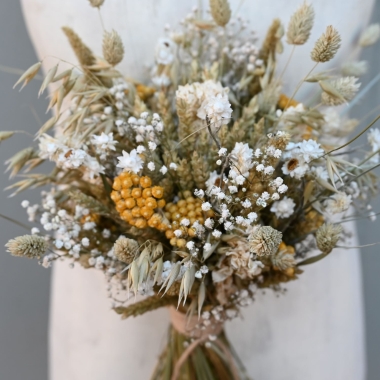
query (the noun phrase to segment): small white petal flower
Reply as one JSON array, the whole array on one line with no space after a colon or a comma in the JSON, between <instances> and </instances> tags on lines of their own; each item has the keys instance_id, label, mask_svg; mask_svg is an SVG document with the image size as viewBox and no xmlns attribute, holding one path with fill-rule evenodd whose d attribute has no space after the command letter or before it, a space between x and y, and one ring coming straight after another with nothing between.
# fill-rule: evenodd
<instances>
[{"instance_id":1,"label":"small white petal flower","mask_svg":"<svg viewBox=\"0 0 380 380\"><path fill-rule=\"evenodd\" d=\"M176 164L172 162L171 164L170 162L169 168L175 170L176 172L177 168L177 164Z\"/></svg>"},{"instance_id":2,"label":"small white petal flower","mask_svg":"<svg viewBox=\"0 0 380 380\"><path fill-rule=\"evenodd\" d=\"M251 207L252 203L247 199L245 201L241 203L244 208L248 208Z\"/></svg>"},{"instance_id":3,"label":"small white petal flower","mask_svg":"<svg viewBox=\"0 0 380 380\"><path fill-rule=\"evenodd\" d=\"M149 149L152 151L153 151L157 148L157 144L151 141L149 141L148 144Z\"/></svg>"},{"instance_id":4,"label":"small white petal flower","mask_svg":"<svg viewBox=\"0 0 380 380\"><path fill-rule=\"evenodd\" d=\"M178 229L174 231L174 235L178 238L178 237L182 236L182 231Z\"/></svg>"},{"instance_id":5,"label":"small white petal flower","mask_svg":"<svg viewBox=\"0 0 380 380\"><path fill-rule=\"evenodd\" d=\"M144 152L146 150L144 146L142 145L138 145L136 149L137 153L140 154Z\"/></svg>"},{"instance_id":6,"label":"small white petal flower","mask_svg":"<svg viewBox=\"0 0 380 380\"><path fill-rule=\"evenodd\" d=\"M122 152L123 156L118 157L119 162L116 166L121 168L125 171L137 173L143 168L143 161L139 156L135 148L129 153L128 153L123 150Z\"/></svg>"},{"instance_id":7,"label":"small white petal flower","mask_svg":"<svg viewBox=\"0 0 380 380\"><path fill-rule=\"evenodd\" d=\"M27 208L29 206L30 202L27 200L25 200L21 202L21 206L24 208Z\"/></svg>"},{"instance_id":8,"label":"small white petal flower","mask_svg":"<svg viewBox=\"0 0 380 380\"><path fill-rule=\"evenodd\" d=\"M220 156L225 156L227 152L227 149L222 147L222 148L219 149L218 154Z\"/></svg>"},{"instance_id":9,"label":"small white petal flower","mask_svg":"<svg viewBox=\"0 0 380 380\"><path fill-rule=\"evenodd\" d=\"M219 237L223 234L218 230L214 230L212 233L212 235L216 238L221 238Z\"/></svg>"},{"instance_id":10,"label":"small white petal flower","mask_svg":"<svg viewBox=\"0 0 380 380\"><path fill-rule=\"evenodd\" d=\"M168 170L166 166L164 164L160 169L159 171L164 175L166 174Z\"/></svg>"},{"instance_id":11,"label":"small white petal flower","mask_svg":"<svg viewBox=\"0 0 380 380\"><path fill-rule=\"evenodd\" d=\"M90 244L90 242L88 238L86 237L84 238L82 238L81 243L84 247L88 247Z\"/></svg>"},{"instance_id":12,"label":"small white petal flower","mask_svg":"<svg viewBox=\"0 0 380 380\"><path fill-rule=\"evenodd\" d=\"M154 162L150 161L152 162L150 162L147 164L147 168L151 171L154 171L155 170L155 166Z\"/></svg>"},{"instance_id":13,"label":"small white petal flower","mask_svg":"<svg viewBox=\"0 0 380 380\"><path fill-rule=\"evenodd\" d=\"M211 204L208 202L203 202L201 206L201 207L203 211L207 211L211 209Z\"/></svg>"},{"instance_id":14,"label":"small white petal flower","mask_svg":"<svg viewBox=\"0 0 380 380\"><path fill-rule=\"evenodd\" d=\"M282 184L282 185L277 188L279 189L277 189L280 194L281 194L285 193L288 189L288 186L284 184Z\"/></svg>"},{"instance_id":15,"label":"small white petal flower","mask_svg":"<svg viewBox=\"0 0 380 380\"><path fill-rule=\"evenodd\" d=\"M260 172L264 171L265 168L263 164L260 164L256 166L256 171Z\"/></svg>"},{"instance_id":16,"label":"small white petal flower","mask_svg":"<svg viewBox=\"0 0 380 380\"><path fill-rule=\"evenodd\" d=\"M253 222L256 220L257 220L258 216L255 212L250 212L247 216L250 221Z\"/></svg>"}]
</instances>

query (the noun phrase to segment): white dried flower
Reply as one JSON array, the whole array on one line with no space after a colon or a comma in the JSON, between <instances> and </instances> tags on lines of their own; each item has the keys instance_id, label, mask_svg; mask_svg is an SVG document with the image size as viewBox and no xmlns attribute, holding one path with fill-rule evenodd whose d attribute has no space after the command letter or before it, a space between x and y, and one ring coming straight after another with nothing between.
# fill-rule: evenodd
<instances>
[{"instance_id":1,"label":"white dried flower","mask_svg":"<svg viewBox=\"0 0 380 380\"><path fill-rule=\"evenodd\" d=\"M212 206L211 205L209 202L203 202L201 206L201 207L203 211L207 211L211 209Z\"/></svg>"},{"instance_id":2,"label":"white dried flower","mask_svg":"<svg viewBox=\"0 0 380 380\"><path fill-rule=\"evenodd\" d=\"M143 168L143 161L138 154L135 148L129 153L128 153L123 150L122 152L123 156L118 157L119 162L116 166L121 168L125 171L137 173Z\"/></svg>"},{"instance_id":3,"label":"white dried flower","mask_svg":"<svg viewBox=\"0 0 380 380\"><path fill-rule=\"evenodd\" d=\"M285 197L280 201L274 202L271 208L270 209L271 212L275 213L276 217L279 218L287 218L291 216L294 213L295 203L292 198Z\"/></svg>"},{"instance_id":4,"label":"white dried flower","mask_svg":"<svg viewBox=\"0 0 380 380\"><path fill-rule=\"evenodd\" d=\"M152 162L150 162L147 164L147 168L151 171L154 171L155 170L155 166L154 162L150 161Z\"/></svg>"},{"instance_id":5,"label":"white dried flower","mask_svg":"<svg viewBox=\"0 0 380 380\"><path fill-rule=\"evenodd\" d=\"M333 195L324 202L325 209L328 214L337 214L346 211L349 207L352 201L352 197L343 192L339 192Z\"/></svg>"},{"instance_id":6,"label":"white dried flower","mask_svg":"<svg viewBox=\"0 0 380 380\"><path fill-rule=\"evenodd\" d=\"M97 148L105 151L108 150L116 150L115 146L117 143L117 141L113 139L113 133L106 134L102 131L101 135L93 135L92 138L92 144L96 146Z\"/></svg>"},{"instance_id":7,"label":"white dried flower","mask_svg":"<svg viewBox=\"0 0 380 380\"><path fill-rule=\"evenodd\" d=\"M210 97L205 99L197 112L197 116L202 120L206 120L206 116L208 118L213 129L217 129L221 126L229 123L231 117L232 111L231 105L226 94L219 93L215 96Z\"/></svg>"},{"instance_id":8,"label":"white dried flower","mask_svg":"<svg viewBox=\"0 0 380 380\"><path fill-rule=\"evenodd\" d=\"M166 166L164 164L160 169L159 171L164 175L166 174L168 170Z\"/></svg>"}]
</instances>

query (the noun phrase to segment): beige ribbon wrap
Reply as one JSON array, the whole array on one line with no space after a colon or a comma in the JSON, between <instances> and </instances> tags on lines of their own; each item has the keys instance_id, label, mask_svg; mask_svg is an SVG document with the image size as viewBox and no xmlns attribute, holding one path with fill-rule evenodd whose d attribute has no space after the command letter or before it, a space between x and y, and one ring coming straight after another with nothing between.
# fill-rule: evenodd
<instances>
[{"instance_id":1,"label":"beige ribbon wrap","mask_svg":"<svg viewBox=\"0 0 380 380\"><path fill-rule=\"evenodd\" d=\"M171 323L174 329L179 333L187 337L194 339L190 345L186 348L175 365L171 379L172 380L178 380L181 368L185 361L198 346L208 340L210 335L218 336L223 330L223 323L212 319L209 325L201 329L199 326L200 322L196 316L189 318L184 314L179 311L172 306L169 309ZM235 364L234 358L229 350L226 346L220 339L217 339L212 343L218 346L225 356L231 366L231 369L233 380L239 380L239 374Z\"/></svg>"}]
</instances>

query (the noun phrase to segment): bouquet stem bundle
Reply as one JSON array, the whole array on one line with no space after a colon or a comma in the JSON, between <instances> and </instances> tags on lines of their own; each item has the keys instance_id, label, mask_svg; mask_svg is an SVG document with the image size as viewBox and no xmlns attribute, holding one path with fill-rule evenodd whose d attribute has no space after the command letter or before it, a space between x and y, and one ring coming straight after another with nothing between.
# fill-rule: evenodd
<instances>
[{"instance_id":1,"label":"bouquet stem bundle","mask_svg":"<svg viewBox=\"0 0 380 380\"><path fill-rule=\"evenodd\" d=\"M189 326L196 324L198 320L198 317L187 318L185 314L180 313L171 308L171 325L168 332L168 340L160 356L156 367L150 380L189 380L193 379L222 380L249 380L249 379L242 364L239 360L224 331L223 324L216 324L215 332L218 335L212 335L211 341L209 333L211 329L204 330L196 337L192 337L195 330Z\"/></svg>"}]
</instances>

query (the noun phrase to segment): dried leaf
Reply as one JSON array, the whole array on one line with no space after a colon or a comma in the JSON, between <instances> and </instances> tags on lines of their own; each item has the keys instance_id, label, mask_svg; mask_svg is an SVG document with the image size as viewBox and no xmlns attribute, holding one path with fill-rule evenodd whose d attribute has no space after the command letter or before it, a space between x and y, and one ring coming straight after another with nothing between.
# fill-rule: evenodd
<instances>
[{"instance_id":1,"label":"dried leaf","mask_svg":"<svg viewBox=\"0 0 380 380\"><path fill-rule=\"evenodd\" d=\"M200 318L202 309L204 303L205 297L206 292L205 287L204 281L202 281L199 288L198 295L198 318Z\"/></svg>"}]
</instances>

